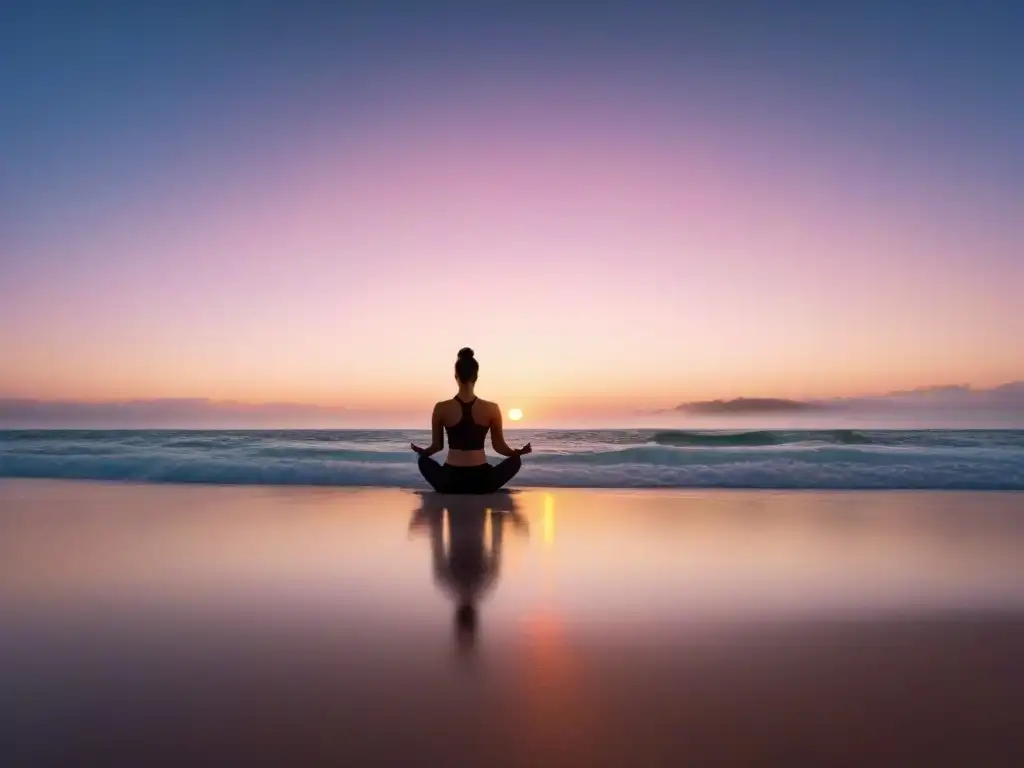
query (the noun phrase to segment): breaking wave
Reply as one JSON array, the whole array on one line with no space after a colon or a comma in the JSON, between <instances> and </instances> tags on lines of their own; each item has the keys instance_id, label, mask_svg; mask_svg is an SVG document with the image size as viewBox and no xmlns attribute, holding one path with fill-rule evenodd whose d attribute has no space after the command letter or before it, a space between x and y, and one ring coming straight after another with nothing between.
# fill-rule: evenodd
<instances>
[{"instance_id":1,"label":"breaking wave","mask_svg":"<svg viewBox=\"0 0 1024 768\"><path fill-rule=\"evenodd\" d=\"M1024 432L851 431L647 432L621 430L589 432L536 432L515 437L532 441L536 450L512 484L519 487L659 487L801 489L957 489L1024 490ZM407 443L426 437L419 432L62 432L0 432L0 478L61 478L158 483L177 483L419 487L423 485Z\"/></svg>"}]
</instances>

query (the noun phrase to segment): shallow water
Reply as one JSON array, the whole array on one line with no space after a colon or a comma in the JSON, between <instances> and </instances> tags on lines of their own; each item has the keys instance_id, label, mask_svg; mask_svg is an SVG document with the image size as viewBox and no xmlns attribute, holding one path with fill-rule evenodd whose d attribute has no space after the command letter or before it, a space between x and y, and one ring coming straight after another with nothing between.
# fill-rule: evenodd
<instances>
[{"instance_id":1,"label":"shallow water","mask_svg":"<svg viewBox=\"0 0 1024 768\"><path fill-rule=\"evenodd\" d=\"M1023 754L1024 696L1018 683L1024 668L1024 494L542 490L459 500L398 490L149 485L0 480L0 743L26 763L248 760L258 757L282 764L377 760L492 765L678 763L679 756L757 764L794 760L833 764L869 760L993 764Z\"/></svg>"}]
</instances>

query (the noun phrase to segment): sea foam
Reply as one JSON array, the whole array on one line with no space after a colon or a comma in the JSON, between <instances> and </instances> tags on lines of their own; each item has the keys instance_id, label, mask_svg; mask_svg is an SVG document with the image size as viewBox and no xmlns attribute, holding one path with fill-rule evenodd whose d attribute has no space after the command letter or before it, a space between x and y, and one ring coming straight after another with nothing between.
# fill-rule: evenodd
<instances>
[{"instance_id":1,"label":"sea foam","mask_svg":"<svg viewBox=\"0 0 1024 768\"><path fill-rule=\"evenodd\" d=\"M790 431L708 432L611 430L586 432L539 431L515 435L515 442L531 440L536 452L527 458L512 486L644 488L657 487L801 489L931 489L1024 490L1024 431ZM409 431L182 432L178 431L13 431L0 433L0 477L81 479L161 483L423 487L409 443L426 439L425 433Z\"/></svg>"}]
</instances>

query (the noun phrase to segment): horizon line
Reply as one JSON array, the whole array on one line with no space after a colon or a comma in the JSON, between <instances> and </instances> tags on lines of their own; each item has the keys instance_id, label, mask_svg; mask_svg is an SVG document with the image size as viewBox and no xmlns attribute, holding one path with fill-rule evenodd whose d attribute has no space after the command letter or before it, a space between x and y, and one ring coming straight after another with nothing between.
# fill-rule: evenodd
<instances>
[{"instance_id":1,"label":"horizon line","mask_svg":"<svg viewBox=\"0 0 1024 768\"><path fill-rule=\"evenodd\" d=\"M220 399L204 396L178 396L109 398L103 399L64 397L42 398L0 394L0 404L79 405L87 406L164 404L185 404L250 407L254 408L291 407L344 411L354 414L369 411L401 410L415 406L402 406L368 407L295 400L262 400ZM971 383L921 385L906 389L820 396L786 397L774 395L765 395L706 398L680 401L667 408L672 409L684 405L752 400L774 400L811 403L864 398L880 398L904 395L950 392L977 393L990 392L1017 385L1024 387L1024 378L1008 380L992 386L977 386ZM609 398L609 403L623 398ZM651 411L641 411L643 415Z\"/></svg>"}]
</instances>

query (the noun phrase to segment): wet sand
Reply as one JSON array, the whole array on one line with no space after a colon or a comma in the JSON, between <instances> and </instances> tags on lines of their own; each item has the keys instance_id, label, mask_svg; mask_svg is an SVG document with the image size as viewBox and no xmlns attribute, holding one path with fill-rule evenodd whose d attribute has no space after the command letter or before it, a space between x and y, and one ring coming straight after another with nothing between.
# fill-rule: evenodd
<instances>
[{"instance_id":1,"label":"wet sand","mask_svg":"<svg viewBox=\"0 0 1024 768\"><path fill-rule=\"evenodd\" d=\"M452 499L397 490L133 485L4 480L0 485L0 754L3 765L153 764L408 765L1020 765L1024 751L1024 494L535 490L480 499Z\"/></svg>"}]
</instances>

